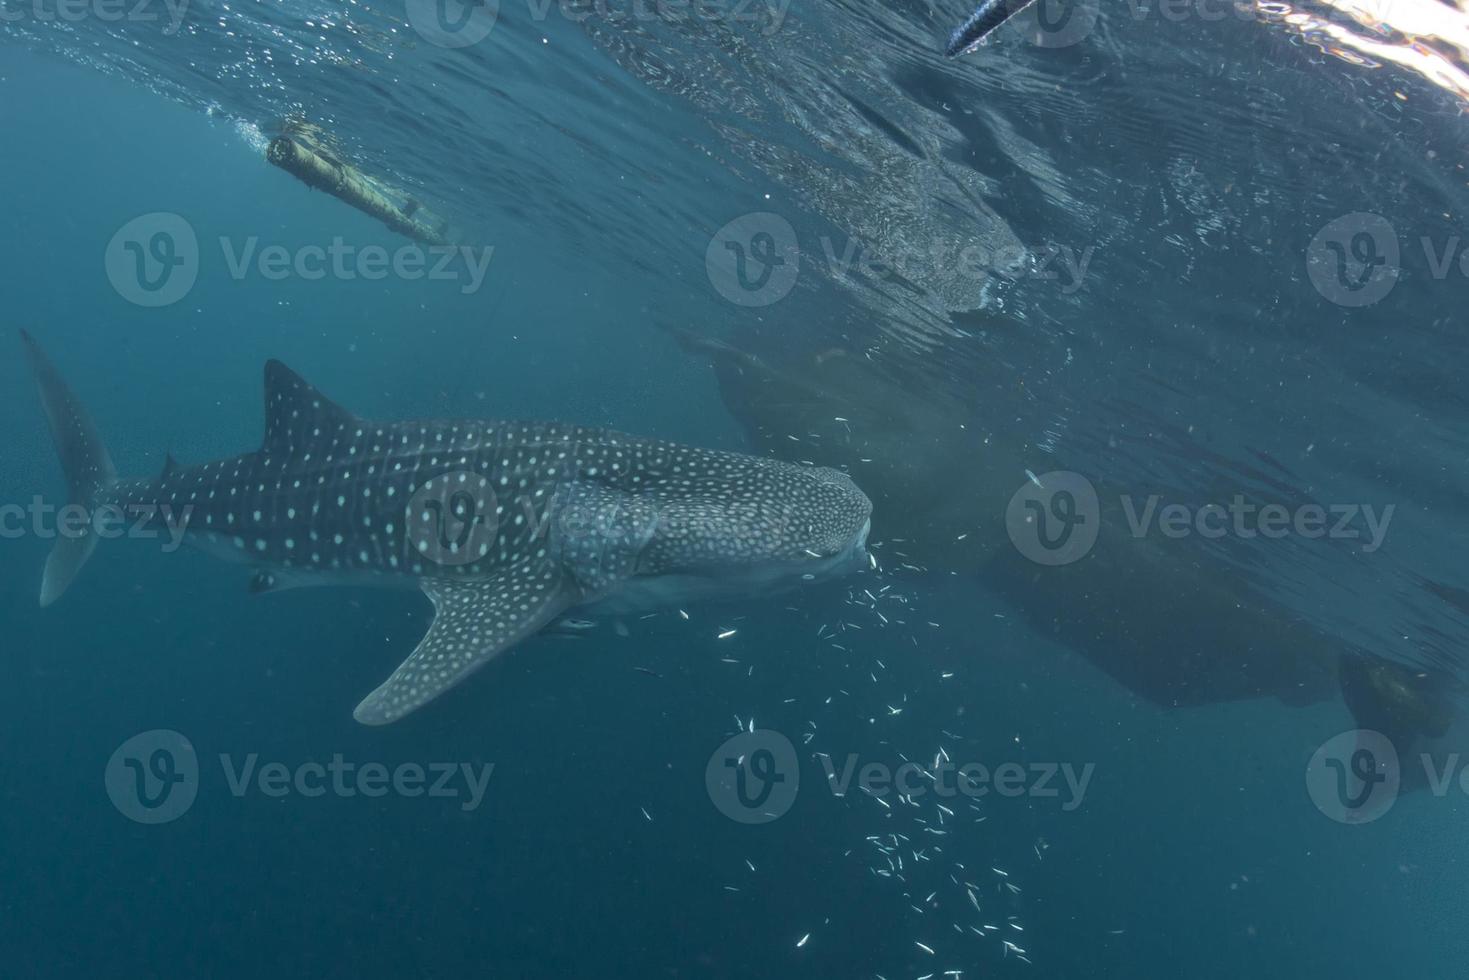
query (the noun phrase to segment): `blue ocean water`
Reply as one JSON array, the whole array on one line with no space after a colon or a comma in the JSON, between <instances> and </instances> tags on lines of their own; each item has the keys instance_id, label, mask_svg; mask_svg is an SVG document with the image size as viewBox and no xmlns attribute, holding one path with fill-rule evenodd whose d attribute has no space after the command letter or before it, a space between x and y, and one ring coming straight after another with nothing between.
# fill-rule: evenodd
<instances>
[{"instance_id":1,"label":"blue ocean water","mask_svg":"<svg viewBox=\"0 0 1469 980\"><path fill-rule=\"evenodd\" d=\"M0 55L7 191L0 250L9 325L35 334L96 419L120 471L130 476L251 451L262 437L261 364L277 357L363 417L540 417L845 468L874 496L873 571L798 592L613 619L528 641L402 723L364 728L351 709L414 648L432 613L421 594L350 587L249 595L249 570L151 540L105 542L60 603L36 607L49 538L5 524L0 672L0 972L13 977L477 976L1162 977L1461 975L1464 795L1455 782L1401 794L1379 819L1346 822L1312 791L1313 752L1362 724L1338 691L1335 656L1379 658L1457 709L1466 629L1462 276L1456 258L1464 192L1460 12L1397 28L1311 7L1216 19L1104 10L1084 38L1061 47L1004 36L967 61L938 55L961 6L829 3L747 21L499 4L491 33L468 48L441 47L413 25L423 7L192 4L180 32L93 16L58 22L17 4ZM1059 471L1085 473L1104 501L1273 501L1396 508L1380 549L1353 539L1138 536L1137 550L1077 584L1030 560L1006 504ZM489 252L484 279L304 274L230 265L246 249L404 248L407 238L265 163L265 141L301 120L322 128L338 156L452 222L456 240ZM0 504L62 501L62 479L19 339L0 388L10 448L0 465ZM131 221L165 213L192 232L197 275L177 302L151 307L109 261ZM114 792L156 757L124 743L166 729L188 739L191 804L157 825ZM752 809L711 783L730 739L749 729L788 741L795 761ZM365 766L450 773L449 796L356 781ZM958 766L1017 767L1017 793L944 791ZM908 764L906 790L829 785L868 765L892 775ZM311 773L337 759L354 767L346 791ZM799 270L786 295L752 302L785 268ZM1434 765L1458 767L1463 742L1435 745ZM1341 257L1343 278L1312 279L1319 256ZM186 791L141 780L135 802ZM1423 746L1399 745L1405 784ZM1076 289L1064 270L1090 253Z\"/></svg>"}]
</instances>

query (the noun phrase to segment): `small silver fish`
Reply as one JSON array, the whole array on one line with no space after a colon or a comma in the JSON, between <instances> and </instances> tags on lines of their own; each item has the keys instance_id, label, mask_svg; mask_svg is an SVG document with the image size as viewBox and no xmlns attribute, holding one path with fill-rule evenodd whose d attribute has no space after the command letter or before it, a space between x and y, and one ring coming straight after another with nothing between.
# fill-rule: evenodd
<instances>
[{"instance_id":1,"label":"small silver fish","mask_svg":"<svg viewBox=\"0 0 1469 980\"><path fill-rule=\"evenodd\" d=\"M952 34L945 48L945 56L955 57L970 53L979 48L989 35L1007 21L1030 5L1035 0L984 0L974 11Z\"/></svg>"}]
</instances>

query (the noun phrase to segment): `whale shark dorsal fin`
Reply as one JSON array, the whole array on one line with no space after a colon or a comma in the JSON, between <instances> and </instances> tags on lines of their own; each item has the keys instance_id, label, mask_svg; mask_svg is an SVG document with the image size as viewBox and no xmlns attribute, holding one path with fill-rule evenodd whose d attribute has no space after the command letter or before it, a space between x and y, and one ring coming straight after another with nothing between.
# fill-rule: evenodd
<instances>
[{"instance_id":1,"label":"whale shark dorsal fin","mask_svg":"<svg viewBox=\"0 0 1469 980\"><path fill-rule=\"evenodd\" d=\"M383 725L396 721L440 695L499 654L537 632L575 603L574 590L566 587L554 566L546 562L520 561L487 578L474 581L424 580L421 587L433 602L436 613L428 632L415 650L384 683L364 699L354 711L354 719L366 725Z\"/></svg>"},{"instance_id":2,"label":"whale shark dorsal fin","mask_svg":"<svg viewBox=\"0 0 1469 980\"><path fill-rule=\"evenodd\" d=\"M162 471L160 475L160 480L166 480L177 472L180 468L176 460L170 452L166 452L165 459Z\"/></svg>"},{"instance_id":3,"label":"whale shark dorsal fin","mask_svg":"<svg viewBox=\"0 0 1469 980\"><path fill-rule=\"evenodd\" d=\"M271 359L265 364L264 385L266 430L263 445L264 450L276 449L285 450L306 446L359 422L358 417L331 400L294 371L278 360Z\"/></svg>"}]
</instances>

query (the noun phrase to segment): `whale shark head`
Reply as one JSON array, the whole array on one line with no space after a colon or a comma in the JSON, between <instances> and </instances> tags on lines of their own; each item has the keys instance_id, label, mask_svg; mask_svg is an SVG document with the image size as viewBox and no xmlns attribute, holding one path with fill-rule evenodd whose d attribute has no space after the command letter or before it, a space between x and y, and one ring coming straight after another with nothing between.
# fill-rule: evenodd
<instances>
[{"instance_id":1,"label":"whale shark head","mask_svg":"<svg viewBox=\"0 0 1469 980\"><path fill-rule=\"evenodd\" d=\"M689 450L689 459L672 478L657 482L652 495L655 523L636 559L636 573L598 607L622 610L650 608L699 599L774 592L845 574L866 566L872 504L847 475L836 470L701 450Z\"/></svg>"},{"instance_id":2,"label":"whale shark head","mask_svg":"<svg viewBox=\"0 0 1469 980\"><path fill-rule=\"evenodd\" d=\"M549 548L594 597L586 604L596 612L633 612L713 598L767 594L849 573L865 566L872 503L844 472L716 451L662 444L655 464L644 471L635 492L582 483L553 502Z\"/></svg>"}]
</instances>

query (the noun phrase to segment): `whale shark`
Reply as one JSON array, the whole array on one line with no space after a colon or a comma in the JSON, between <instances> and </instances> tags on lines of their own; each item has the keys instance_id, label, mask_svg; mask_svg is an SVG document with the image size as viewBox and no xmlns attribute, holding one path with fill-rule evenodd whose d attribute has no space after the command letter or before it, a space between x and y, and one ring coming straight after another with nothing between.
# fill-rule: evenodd
<instances>
[{"instance_id":1,"label":"whale shark","mask_svg":"<svg viewBox=\"0 0 1469 980\"><path fill-rule=\"evenodd\" d=\"M59 600L94 550L104 525L133 514L144 529L178 533L184 542L253 568L252 591L335 582L418 588L431 600L435 613L425 637L394 673L356 707L353 717L368 726L394 722L437 697L494 658L571 611L626 612L781 591L865 569L872 502L844 472L554 422L469 420L372 422L339 406L278 360L265 364L265 438L257 451L200 465L182 467L170 456L155 479L120 479L94 422L32 337L22 332L68 487L68 506L87 516L75 533L58 536L45 566L40 597L43 606Z\"/></svg>"},{"instance_id":2,"label":"whale shark","mask_svg":"<svg viewBox=\"0 0 1469 980\"><path fill-rule=\"evenodd\" d=\"M885 540L900 543L905 559L934 571L963 575L1001 597L1042 634L1057 640L1142 699L1169 710L1264 698L1295 708L1340 698L1360 728L1387 733L1401 750L1445 737L1454 727L1461 684L1441 670L1397 663L1315 627L1220 563L1204 562L1185 542L1134 537L1119 506L1100 509L1098 543L1085 560L1047 568L1024 555L1007 535L1005 506L1036 457L1016 434L1017 427L997 427L979 443L953 421L971 417L973 410L961 396L939 384L903 379L840 347L798 354L785 339L772 345L754 331L741 331L737 344L667 326L687 353L711 364L723 401L752 443L777 455L854 469L877 504ZM998 418L1015 419L1024 409L1002 364L994 376L971 379ZM1116 501L1118 493L1097 478L1100 499Z\"/></svg>"}]
</instances>

